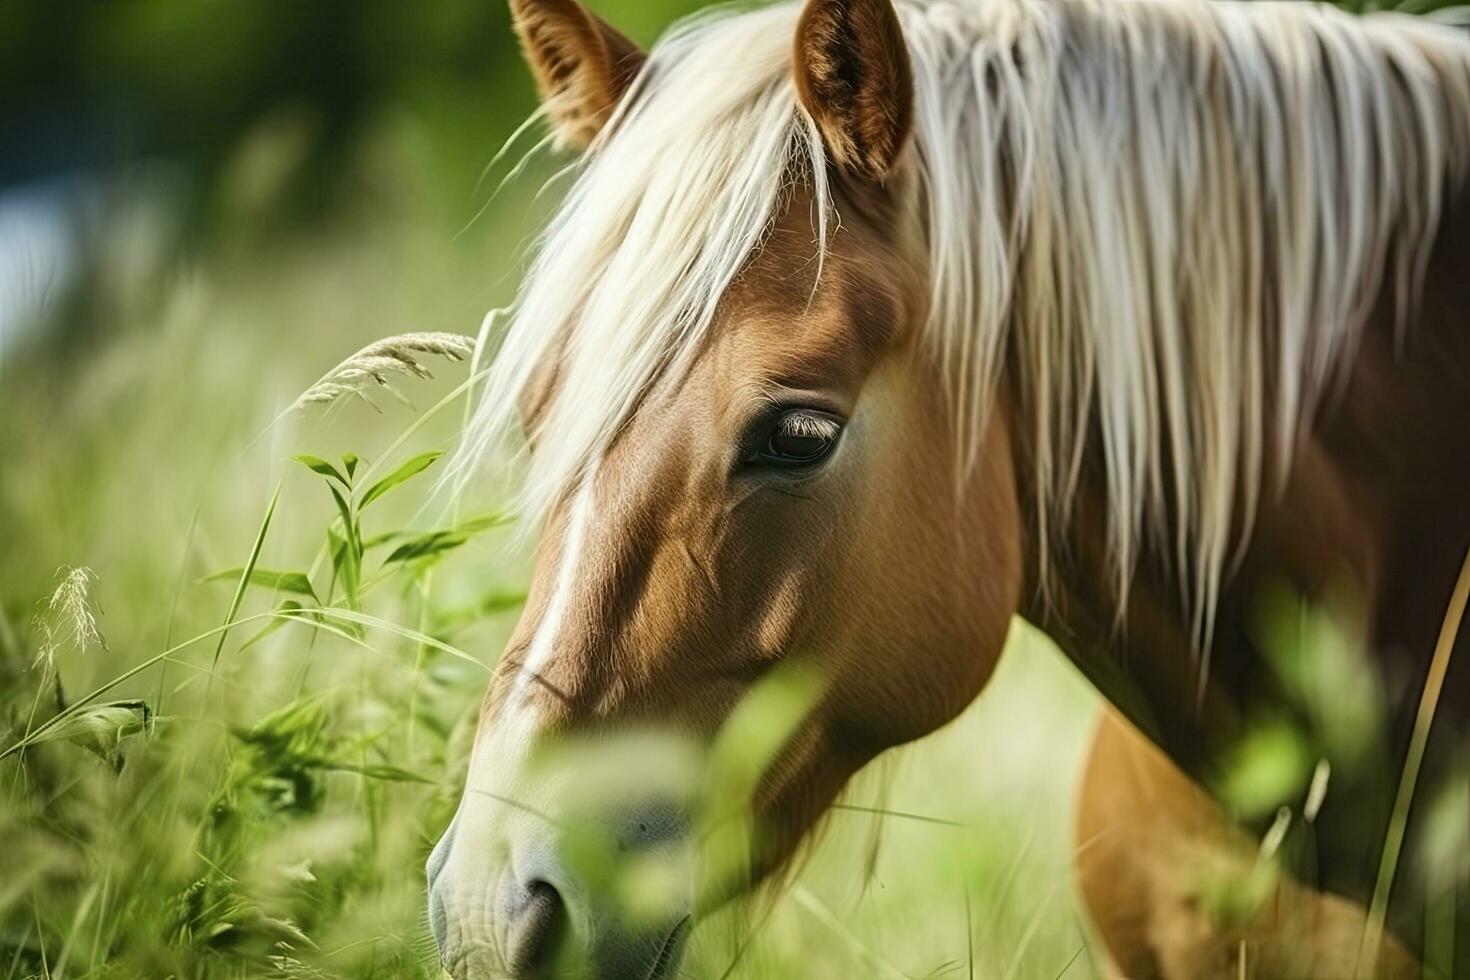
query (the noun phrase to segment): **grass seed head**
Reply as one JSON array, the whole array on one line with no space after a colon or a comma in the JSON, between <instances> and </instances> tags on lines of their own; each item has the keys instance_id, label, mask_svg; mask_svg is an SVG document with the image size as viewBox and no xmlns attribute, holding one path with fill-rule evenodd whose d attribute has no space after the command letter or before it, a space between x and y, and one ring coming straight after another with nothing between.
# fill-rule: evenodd
<instances>
[{"instance_id":1,"label":"grass seed head","mask_svg":"<svg viewBox=\"0 0 1470 980\"><path fill-rule=\"evenodd\" d=\"M336 366L302 394L291 407L291 412L315 405L326 405L345 397L357 397L373 405L366 393L376 388L384 390L401 401L407 401L393 386L394 380L405 377L428 379L433 375L417 358L424 355L440 356L455 362L468 358L474 352L475 338L445 332L419 332L395 336L372 343Z\"/></svg>"},{"instance_id":2,"label":"grass seed head","mask_svg":"<svg viewBox=\"0 0 1470 980\"><path fill-rule=\"evenodd\" d=\"M86 567L61 566L57 573L57 585L51 595L40 602L33 622L40 640L36 664L54 668L57 654L68 645L80 653L94 646L107 650L107 643L98 626L97 616L100 611L91 598L91 589L98 579L94 571Z\"/></svg>"}]
</instances>

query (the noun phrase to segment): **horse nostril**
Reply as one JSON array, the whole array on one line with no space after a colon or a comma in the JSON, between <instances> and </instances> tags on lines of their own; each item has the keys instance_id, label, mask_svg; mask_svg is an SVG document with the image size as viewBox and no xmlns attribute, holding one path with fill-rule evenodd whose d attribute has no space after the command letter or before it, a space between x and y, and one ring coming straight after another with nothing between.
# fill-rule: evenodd
<instances>
[{"instance_id":1,"label":"horse nostril","mask_svg":"<svg viewBox=\"0 0 1470 980\"><path fill-rule=\"evenodd\" d=\"M565 936L568 917L562 897L555 887L543 880L534 880L526 884L509 922L507 957L512 976L519 978L541 977L549 972Z\"/></svg>"}]
</instances>

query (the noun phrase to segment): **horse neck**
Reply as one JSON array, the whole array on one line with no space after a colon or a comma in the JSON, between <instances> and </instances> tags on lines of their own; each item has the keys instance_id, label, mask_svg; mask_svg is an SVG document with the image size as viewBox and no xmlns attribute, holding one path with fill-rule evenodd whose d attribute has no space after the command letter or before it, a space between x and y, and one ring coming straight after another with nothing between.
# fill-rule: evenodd
<instances>
[{"instance_id":1,"label":"horse neck","mask_svg":"<svg viewBox=\"0 0 1470 980\"><path fill-rule=\"evenodd\" d=\"M1221 750L1242 734L1246 720L1290 701L1255 629L1267 591L1284 588L1309 604L1335 609L1359 627L1392 733L1406 733L1454 581L1470 542L1470 512L1462 504L1470 483L1470 440L1464 439L1463 422L1470 414L1470 286L1462 272L1470 258L1470 202L1463 194L1448 207L1430 255L1422 293L1407 324L1400 323L1392 284L1387 284L1364 328L1340 390L1324 401L1303 433L1283 480L1265 474L1261 508L1249 527L1240 526L1244 556L1224 582L1209 651L1200 651L1175 570L1156 554L1145 554L1123 604L1114 589L1105 530L1109 506L1098 445L1086 446L1078 492L1060 544L1043 555L1039 541L1028 547L1028 585L1023 615L1049 634L1098 689L1196 777L1209 774ZM1470 645L1467 640L1447 683L1441 710L1450 736L1470 730ZM1016 448L1022 500L1030 499L1024 437Z\"/></svg>"}]
</instances>

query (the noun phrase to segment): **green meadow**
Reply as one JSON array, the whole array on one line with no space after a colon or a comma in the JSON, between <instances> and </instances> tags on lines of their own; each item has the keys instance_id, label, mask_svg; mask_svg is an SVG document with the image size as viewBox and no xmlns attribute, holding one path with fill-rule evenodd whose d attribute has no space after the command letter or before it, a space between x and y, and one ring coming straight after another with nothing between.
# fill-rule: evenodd
<instances>
[{"instance_id":1,"label":"green meadow","mask_svg":"<svg viewBox=\"0 0 1470 980\"><path fill-rule=\"evenodd\" d=\"M476 332L484 311L510 295L517 242L533 227L523 187L503 196L461 235L420 204L440 179L412 150L429 139L411 116L390 120L356 161L364 198L343 215L260 242L225 232L196 254L140 254L140 238L172 216L142 181L117 188L88 317L5 349L0 439L7 457L0 495L6 546L0 553L0 742L0 821L6 873L0 879L0 975L7 977L437 976L424 910L424 860L455 808L481 694L523 600L530 560L506 521L513 462L488 472L455 507L433 491L463 417L471 363L431 352L402 352L434 377L404 373L360 396L290 407L338 362L381 337L412 331ZM1068 871L1072 790L1095 699L1045 640L1019 625L995 683L962 719L934 737L882 760L860 778L784 895L714 919L694 935L689 976L741 976L1092 976ZM244 134L219 197L233 227L252 228L299 150L297 122L285 118ZM351 508L355 540L346 543L341 505Z\"/></svg>"},{"instance_id":2,"label":"green meadow","mask_svg":"<svg viewBox=\"0 0 1470 980\"><path fill-rule=\"evenodd\" d=\"M161 2L86 18L54 66L30 51L32 75L76 66L87 100L120 88L143 99L157 151L77 175L42 175L19 190L60 204L62 229L78 243L63 282L26 324L0 335L0 753L0 977L437 977L424 908L424 860L455 808L481 695L528 586L529 550L504 522L515 467L495 463L453 508L434 489L465 412L471 364L430 352L405 352L430 378L406 369L359 397L291 407L331 369L378 339L422 331L475 336L486 312L512 299L529 245L555 202L561 158L542 155L514 173L535 134L490 164L535 100L500 4L406 13L391 4L363 5L352 50L370 76L348 103L272 55L271 22L291 23L283 9L216 4L217 25L191 4ZM694 934L687 976L1094 976L1067 869L1074 778L1093 710L1093 695L1044 640L1020 628L993 687L956 725L864 773L784 894L714 918ZM645 42L688 4L612 4L602 8ZM242 39L235 64L190 42L222 26ZM346 473L343 454L357 457L351 490L293 457L315 456ZM415 462L427 467L362 506L370 487ZM347 543L335 490L352 512L355 540ZM33 39L62 29L33 13ZM270 79L287 69L300 91Z\"/></svg>"},{"instance_id":3,"label":"green meadow","mask_svg":"<svg viewBox=\"0 0 1470 980\"><path fill-rule=\"evenodd\" d=\"M0 336L0 978L439 977L425 912L424 861L457 806L482 693L526 596L531 548L513 529L514 459L492 460L463 496L451 502L439 483L475 386L470 346L487 312L510 303L536 233L555 205L567 159L542 153L520 162L541 137L533 130L496 156L535 103L501 4L402 5L380 0L322 17L295 14L293 4L158 1L71 14L6 10L0 17L0 55L16 91L84 121L61 131L90 148L74 158L36 151L31 169L0 190L0 209L40 201L68 243L55 282L28 283L34 306ZM1046 639L1017 622L995 680L957 722L881 759L858 777L785 888L714 916L694 931L685 977L1086 978L1103 974L1070 874L1075 789L1098 698ZM1305 788L1311 764L1289 734L1271 733L1241 759L1238 798L1266 812ZM693 2L606 0L596 7L645 43ZM102 154L84 109L105 107L110 93L125 101L125 149ZM408 335L355 374L337 368L381 339Z\"/></svg>"}]
</instances>

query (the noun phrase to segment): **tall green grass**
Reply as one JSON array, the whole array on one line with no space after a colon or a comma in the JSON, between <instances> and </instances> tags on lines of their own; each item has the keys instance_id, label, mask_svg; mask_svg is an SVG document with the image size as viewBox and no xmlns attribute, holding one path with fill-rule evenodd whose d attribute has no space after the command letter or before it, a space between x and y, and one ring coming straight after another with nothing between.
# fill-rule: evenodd
<instances>
[{"instance_id":1,"label":"tall green grass","mask_svg":"<svg viewBox=\"0 0 1470 980\"><path fill-rule=\"evenodd\" d=\"M129 218L156 206L142 197L106 226L100 322L5 350L0 388L0 748L0 977L434 977L438 966L424 922L423 860L456 806L480 695L525 591L528 559L504 527L507 471L495 470L453 511L430 495L441 453L452 445L474 367L408 351L437 378L402 372L387 379L412 407L382 392L370 371L360 378L374 407L352 396L287 410L347 354L392 333L463 330L510 296L512 258L545 207L501 200L460 237L419 199L436 192L434 172L413 155L413 121L393 118L358 162L364 207L310 235L228 246L140 265ZM1083 684L1041 640L1023 632L989 695L954 727L863 777L793 887L777 900L722 912L694 934L688 976L1093 976L1067 871L1072 774L1093 704ZM250 188L224 217L248 227L269 196L270 126L244 140L234 178Z\"/></svg>"},{"instance_id":2,"label":"tall green grass","mask_svg":"<svg viewBox=\"0 0 1470 980\"><path fill-rule=\"evenodd\" d=\"M529 564L504 527L508 462L452 510L428 493L480 366L442 361L434 351L373 348L385 335L463 333L512 293L520 245L538 228L548 203L502 198L464 229L468 201L446 201L424 133L409 117L387 116L344 178L363 206L308 234L258 240L245 233L205 252L138 263L139 226L171 219L140 179L119 182L120 207L105 226L94 323L65 325L0 358L0 843L0 977L437 977L437 962L424 921L423 861L457 804L481 693L523 599ZM685 973L691 977L1094 977L1102 970L1071 884L1072 793L1096 698L1047 641L1019 625L995 680L963 718L920 744L883 758L859 778L791 887L778 896L722 911L695 932ZM1217 789L1247 818L1287 813L1302 827L1327 753L1349 765L1377 750L1382 721L1347 637L1285 600L1265 608L1266 645L1279 638L1281 685L1301 695L1305 723L1268 720L1243 741ZM1454 956L1453 892L1466 878L1466 781L1421 789L1430 831L1412 882L1450 900L1450 919L1431 919L1427 955L1444 964ZM254 229L290 154L290 130L269 122L243 139L222 195L220 222ZM367 362L346 377L330 366L366 350L399 363ZM303 392L360 383L372 406L344 391L298 404ZM378 391L380 374L409 404Z\"/></svg>"}]
</instances>

